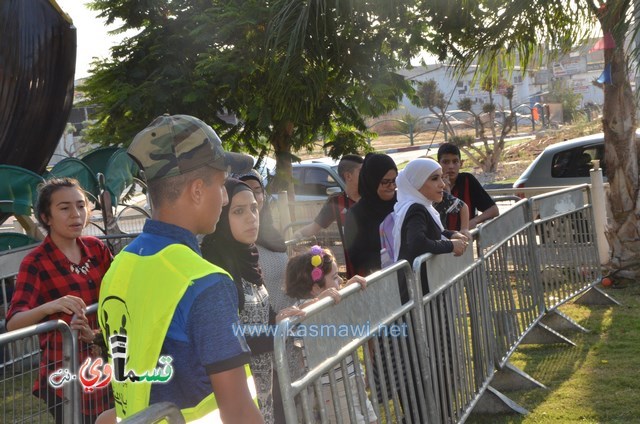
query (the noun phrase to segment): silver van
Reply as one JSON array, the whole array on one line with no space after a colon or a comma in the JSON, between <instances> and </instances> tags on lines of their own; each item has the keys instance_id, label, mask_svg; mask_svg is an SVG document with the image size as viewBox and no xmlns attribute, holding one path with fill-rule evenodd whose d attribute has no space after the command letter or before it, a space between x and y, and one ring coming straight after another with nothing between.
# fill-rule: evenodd
<instances>
[{"instance_id":1,"label":"silver van","mask_svg":"<svg viewBox=\"0 0 640 424\"><path fill-rule=\"evenodd\" d=\"M604 133L599 133L553 144L545 148L528 167L513 185L514 188L525 188L555 186L565 186L586 183L590 183L590 172L593 160L599 160L604 173Z\"/></svg>"}]
</instances>

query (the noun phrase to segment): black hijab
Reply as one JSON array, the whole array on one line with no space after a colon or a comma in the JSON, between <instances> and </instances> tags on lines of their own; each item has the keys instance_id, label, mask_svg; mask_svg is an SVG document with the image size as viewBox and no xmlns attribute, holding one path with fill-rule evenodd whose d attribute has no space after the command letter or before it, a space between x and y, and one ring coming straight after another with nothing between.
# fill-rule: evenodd
<instances>
[{"instance_id":1,"label":"black hijab","mask_svg":"<svg viewBox=\"0 0 640 424\"><path fill-rule=\"evenodd\" d=\"M257 171L251 170L252 172L238 176L238 180L245 181L251 179L258 181L262 189L264 197L264 201L262 209L260 211L260 221L258 237L256 244L274 252L286 252L287 250L283 236L280 233L273 225L273 219L270 208L269 202L267 198L267 194L261 178Z\"/></svg>"},{"instance_id":2,"label":"black hijab","mask_svg":"<svg viewBox=\"0 0 640 424\"><path fill-rule=\"evenodd\" d=\"M232 236L229 220L229 212L233 197L243 191L252 192L250 187L240 180L230 178L224 183L229 197L229 203L223 207L215 232L205 236L201 245L203 257L211 263L221 267L230 273L236 285L240 310L244 309L244 292L242 286L242 279L256 285L264 285L261 269L258 264L258 251L255 244L245 244L238 241Z\"/></svg>"},{"instance_id":3,"label":"black hijab","mask_svg":"<svg viewBox=\"0 0 640 424\"><path fill-rule=\"evenodd\" d=\"M392 199L387 201L383 200L379 197L377 192L380 182L386 173L393 169L397 172L397 166L391 157L385 154L378 154L370 153L365 156L364 162L359 175L358 190L361 197L360 202L364 211L366 209L377 222L381 222L387 215L393 211L393 208L397 200L395 194Z\"/></svg>"}]
</instances>

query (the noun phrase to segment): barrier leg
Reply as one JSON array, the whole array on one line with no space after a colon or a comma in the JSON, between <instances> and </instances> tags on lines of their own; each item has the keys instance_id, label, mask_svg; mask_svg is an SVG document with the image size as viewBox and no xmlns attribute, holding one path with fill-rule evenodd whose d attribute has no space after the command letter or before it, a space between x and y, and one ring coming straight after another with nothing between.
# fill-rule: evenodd
<instances>
[{"instance_id":1,"label":"barrier leg","mask_svg":"<svg viewBox=\"0 0 640 424\"><path fill-rule=\"evenodd\" d=\"M547 326L539 322L527 333L527 334L522 340L520 344L568 344L572 346L576 346L574 342Z\"/></svg>"},{"instance_id":2,"label":"barrier leg","mask_svg":"<svg viewBox=\"0 0 640 424\"><path fill-rule=\"evenodd\" d=\"M498 414L515 413L525 415L530 412L491 386L488 386L477 403L473 410L473 413L488 414Z\"/></svg>"},{"instance_id":3,"label":"barrier leg","mask_svg":"<svg viewBox=\"0 0 640 424\"><path fill-rule=\"evenodd\" d=\"M526 390L541 388L547 389L547 387L532 377L509 362L507 362L504 367L497 372L496 373L491 381L491 387L498 390L503 391Z\"/></svg>"},{"instance_id":4,"label":"barrier leg","mask_svg":"<svg viewBox=\"0 0 640 424\"><path fill-rule=\"evenodd\" d=\"M593 305L610 306L615 305L619 307L620 303L604 292L596 287L591 287L586 291L577 299L573 302L582 305Z\"/></svg>"},{"instance_id":5,"label":"barrier leg","mask_svg":"<svg viewBox=\"0 0 640 424\"><path fill-rule=\"evenodd\" d=\"M560 332L562 331L579 332L587 333L591 331L580 325L572 319L563 313L556 309L553 309L545 314L541 320L542 323L556 331Z\"/></svg>"}]
</instances>

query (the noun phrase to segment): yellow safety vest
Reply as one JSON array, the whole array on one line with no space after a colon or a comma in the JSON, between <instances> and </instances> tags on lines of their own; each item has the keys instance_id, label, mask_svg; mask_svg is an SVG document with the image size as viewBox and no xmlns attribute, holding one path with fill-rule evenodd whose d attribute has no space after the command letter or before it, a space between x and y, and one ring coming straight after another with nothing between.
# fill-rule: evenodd
<instances>
[{"instance_id":1,"label":"yellow safety vest","mask_svg":"<svg viewBox=\"0 0 640 424\"><path fill-rule=\"evenodd\" d=\"M212 273L229 275L225 270L206 261L187 246L180 244L171 244L154 255L142 256L123 251L117 255L103 279L100 291L98 317L100 326L109 347L109 336L116 334L127 334L127 359L126 370L133 370L138 374L157 369L162 346L176 307L189 286L196 280ZM147 381L132 381L119 382L112 378L112 384L117 416L122 419L146 408L149 404L151 383ZM197 405L181 411L187 422L200 418L217 409L216 396L212 393ZM250 378L251 374L248 364L244 368ZM110 354L109 360L114 371L113 359Z\"/></svg>"}]
</instances>

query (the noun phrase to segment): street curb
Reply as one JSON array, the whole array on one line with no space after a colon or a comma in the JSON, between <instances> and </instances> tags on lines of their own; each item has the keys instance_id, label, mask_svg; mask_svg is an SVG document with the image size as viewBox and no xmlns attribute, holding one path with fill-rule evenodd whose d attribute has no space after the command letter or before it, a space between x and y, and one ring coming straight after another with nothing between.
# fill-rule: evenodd
<instances>
[{"instance_id":1,"label":"street curb","mask_svg":"<svg viewBox=\"0 0 640 424\"><path fill-rule=\"evenodd\" d=\"M437 148L441 145L439 143L437 144L412 146L395 148L385 150L384 153L388 154L391 153L407 152L408 151L423 150L431 148Z\"/></svg>"}]
</instances>

